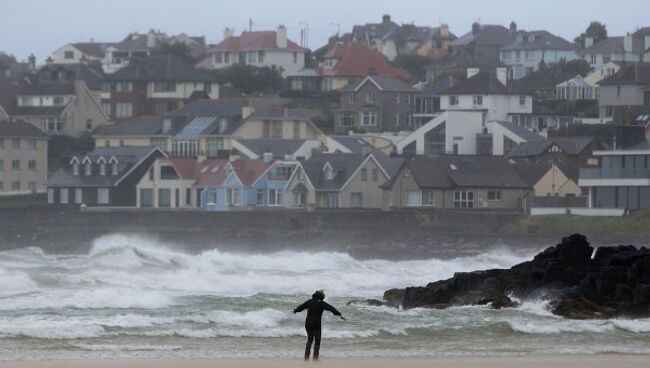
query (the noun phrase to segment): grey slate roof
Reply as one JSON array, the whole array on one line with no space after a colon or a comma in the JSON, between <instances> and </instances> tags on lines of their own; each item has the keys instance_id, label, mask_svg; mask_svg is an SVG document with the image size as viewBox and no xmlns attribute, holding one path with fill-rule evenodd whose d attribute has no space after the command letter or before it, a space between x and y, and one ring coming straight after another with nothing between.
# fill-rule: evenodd
<instances>
[{"instance_id":1,"label":"grey slate roof","mask_svg":"<svg viewBox=\"0 0 650 368\"><path fill-rule=\"evenodd\" d=\"M516 40L517 33L511 31L506 27L499 25L480 25L480 30L477 34L473 34L471 31L463 35L451 42L452 47L461 46L466 46L472 43L479 45L504 46L510 44Z\"/></svg>"},{"instance_id":2,"label":"grey slate roof","mask_svg":"<svg viewBox=\"0 0 650 368\"><path fill-rule=\"evenodd\" d=\"M80 167L79 175L74 175L71 164L67 163L50 177L47 184L50 187L108 187L115 186L117 182L127 174L131 168L155 151L161 152L158 149L149 147L100 147L84 155L74 155L81 164L86 156L95 164L102 157L108 162L113 156L118 160L119 168L118 175L110 175L110 170L107 168L107 175L99 175L93 169L93 175L88 176L84 175L83 167Z\"/></svg>"},{"instance_id":3,"label":"grey slate roof","mask_svg":"<svg viewBox=\"0 0 650 368\"><path fill-rule=\"evenodd\" d=\"M303 162L305 172L316 191L338 191L354 172L363 161L365 159L362 155L353 153L350 154L339 153L335 154L314 154L310 159ZM334 180L326 180L323 169L326 163L330 163L335 172Z\"/></svg>"},{"instance_id":4,"label":"grey slate roof","mask_svg":"<svg viewBox=\"0 0 650 368\"><path fill-rule=\"evenodd\" d=\"M183 81L206 82L216 81L215 75L204 70L197 69L191 64L186 63L171 55L158 55L146 57L141 59L133 59L132 63L120 69L114 73L106 75L106 80L123 81Z\"/></svg>"},{"instance_id":5,"label":"grey slate roof","mask_svg":"<svg viewBox=\"0 0 650 368\"><path fill-rule=\"evenodd\" d=\"M595 139L592 137L554 137L544 141L534 142L527 142L520 144L511 152L510 157L527 157L539 155L547 151L551 146L556 145L566 154L571 155L578 155Z\"/></svg>"},{"instance_id":6,"label":"grey slate roof","mask_svg":"<svg viewBox=\"0 0 650 368\"><path fill-rule=\"evenodd\" d=\"M376 157L381 156L385 156L385 152L384 154L383 151L371 147L369 143L360 136L348 135L343 135L339 136L328 136L333 139L348 149L353 153L362 153L363 149L368 148L372 148L372 151L372 152Z\"/></svg>"},{"instance_id":7,"label":"grey slate roof","mask_svg":"<svg viewBox=\"0 0 650 368\"><path fill-rule=\"evenodd\" d=\"M168 115L173 116L240 116L242 112L242 108L246 99L240 98L226 98L217 100L209 99L202 99L196 100L175 111L168 113Z\"/></svg>"},{"instance_id":8,"label":"grey slate roof","mask_svg":"<svg viewBox=\"0 0 650 368\"><path fill-rule=\"evenodd\" d=\"M516 125L511 122L505 121L498 121L497 123L507 129L511 131L528 142L541 142L546 141L544 137L533 132L525 128Z\"/></svg>"},{"instance_id":9,"label":"grey slate roof","mask_svg":"<svg viewBox=\"0 0 650 368\"><path fill-rule=\"evenodd\" d=\"M354 91L357 88L361 86L364 81L369 80L365 83L370 83L374 82L378 87L384 91L399 92L417 92L417 90L412 87L408 84L399 79L390 76L378 75L371 75L365 78L357 78L353 80L339 91L346 92Z\"/></svg>"},{"instance_id":10,"label":"grey slate roof","mask_svg":"<svg viewBox=\"0 0 650 368\"><path fill-rule=\"evenodd\" d=\"M0 137L6 138L7 137L35 138L40 138L47 139L48 137L45 133L30 123L22 121L6 121L0 121Z\"/></svg>"},{"instance_id":11,"label":"grey slate roof","mask_svg":"<svg viewBox=\"0 0 650 368\"><path fill-rule=\"evenodd\" d=\"M101 89L104 76L101 66L87 65L80 63L65 63L61 64L47 64L42 67L36 72L30 75L30 81L34 84L45 84L49 83L60 84L72 84L78 80L84 81L90 90L97 90Z\"/></svg>"},{"instance_id":12,"label":"grey slate roof","mask_svg":"<svg viewBox=\"0 0 650 368\"><path fill-rule=\"evenodd\" d=\"M482 72L482 71L470 78L460 82L439 94L444 95L453 95L476 94L510 94L512 91L498 80L495 73L491 72Z\"/></svg>"},{"instance_id":13,"label":"grey slate roof","mask_svg":"<svg viewBox=\"0 0 650 368\"><path fill-rule=\"evenodd\" d=\"M626 53L624 48L625 40L625 36L621 36L617 37L609 37L589 47L579 51L578 55L589 55L602 54L606 55L617 54L622 54ZM644 38L640 32L639 34L632 37L632 53L641 54L644 52Z\"/></svg>"},{"instance_id":14,"label":"grey slate roof","mask_svg":"<svg viewBox=\"0 0 650 368\"><path fill-rule=\"evenodd\" d=\"M430 97L437 97L443 92L447 90L458 83L460 83L458 79L450 75L440 79L432 84L429 85L424 88L421 93L423 96Z\"/></svg>"},{"instance_id":15,"label":"grey slate roof","mask_svg":"<svg viewBox=\"0 0 650 368\"><path fill-rule=\"evenodd\" d=\"M148 136L157 135L162 133L162 117L158 116L141 116L123 123L112 125L114 126L108 126L100 130L97 134L99 136Z\"/></svg>"},{"instance_id":16,"label":"grey slate roof","mask_svg":"<svg viewBox=\"0 0 650 368\"><path fill-rule=\"evenodd\" d=\"M303 139L238 139L236 140L250 150L261 156L265 153L269 152L272 153L274 158L281 159L288 154L290 155L296 152L307 140Z\"/></svg>"},{"instance_id":17,"label":"grey slate roof","mask_svg":"<svg viewBox=\"0 0 650 368\"><path fill-rule=\"evenodd\" d=\"M112 44L111 43L101 42L79 42L71 44L73 46L83 53L91 56L99 58L103 58L105 53L105 49Z\"/></svg>"},{"instance_id":18,"label":"grey slate roof","mask_svg":"<svg viewBox=\"0 0 650 368\"><path fill-rule=\"evenodd\" d=\"M537 50L541 49L550 50L577 50L578 46L558 36L554 35L549 32L544 30L538 31L519 31L517 39L513 42L502 48L502 50ZM526 37L528 37L528 41L524 41Z\"/></svg>"},{"instance_id":19,"label":"grey slate roof","mask_svg":"<svg viewBox=\"0 0 650 368\"><path fill-rule=\"evenodd\" d=\"M216 117L197 117L193 119L178 132L172 139L177 141L190 140L194 140L198 139L200 135L204 134L208 131L213 130L217 119Z\"/></svg>"},{"instance_id":20,"label":"grey slate roof","mask_svg":"<svg viewBox=\"0 0 650 368\"><path fill-rule=\"evenodd\" d=\"M611 76L606 78L599 82L599 86L609 85L650 84L650 64L646 63L636 63L624 66L616 73Z\"/></svg>"}]
</instances>

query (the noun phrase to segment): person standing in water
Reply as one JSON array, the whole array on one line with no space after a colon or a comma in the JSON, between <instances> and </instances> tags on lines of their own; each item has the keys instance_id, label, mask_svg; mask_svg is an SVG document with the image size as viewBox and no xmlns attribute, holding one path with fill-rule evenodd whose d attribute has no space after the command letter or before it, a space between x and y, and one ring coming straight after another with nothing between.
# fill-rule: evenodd
<instances>
[{"instance_id":1,"label":"person standing in water","mask_svg":"<svg viewBox=\"0 0 650 368\"><path fill-rule=\"evenodd\" d=\"M324 310L329 311L335 315L340 317L341 320L345 321L346 319L337 309L324 301L325 295L323 290L319 290L312 295L312 299L305 302L293 310L294 315L295 314L307 309L307 314L305 322L305 327L308 337L305 352L304 359L307 360L309 359L312 342L314 342L314 347L313 360L319 360L319 354L321 335L321 318Z\"/></svg>"}]
</instances>

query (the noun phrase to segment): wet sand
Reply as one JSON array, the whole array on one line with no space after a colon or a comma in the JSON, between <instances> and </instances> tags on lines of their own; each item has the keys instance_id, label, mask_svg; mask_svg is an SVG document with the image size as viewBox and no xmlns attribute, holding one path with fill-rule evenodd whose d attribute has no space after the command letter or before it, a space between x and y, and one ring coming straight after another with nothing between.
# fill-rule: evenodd
<instances>
[{"instance_id":1,"label":"wet sand","mask_svg":"<svg viewBox=\"0 0 650 368\"><path fill-rule=\"evenodd\" d=\"M541 368L545 367L598 368L612 367L625 368L648 367L650 356L597 355L599 356L565 356L543 357L484 357L456 358L362 358L357 359L337 358L329 358L323 357L318 363L306 362L300 359L240 359L200 360L112 360L44 361L20 361L16 362L0 361L0 365L4 368L134 368L215 368L276 368L307 367L312 365L337 368L341 367L360 368L364 367L381 368L450 368L454 367L501 368Z\"/></svg>"}]
</instances>

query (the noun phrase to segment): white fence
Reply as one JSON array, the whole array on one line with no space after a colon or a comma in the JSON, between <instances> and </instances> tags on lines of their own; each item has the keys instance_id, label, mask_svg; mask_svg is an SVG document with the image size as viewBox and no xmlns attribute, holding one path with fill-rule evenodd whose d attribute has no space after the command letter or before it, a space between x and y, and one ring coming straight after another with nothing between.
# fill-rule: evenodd
<instances>
[{"instance_id":1,"label":"white fence","mask_svg":"<svg viewBox=\"0 0 650 368\"><path fill-rule=\"evenodd\" d=\"M582 216L609 216L620 217L625 215L625 209L607 208L531 208L530 215L534 216L539 215L555 215L568 214Z\"/></svg>"}]
</instances>

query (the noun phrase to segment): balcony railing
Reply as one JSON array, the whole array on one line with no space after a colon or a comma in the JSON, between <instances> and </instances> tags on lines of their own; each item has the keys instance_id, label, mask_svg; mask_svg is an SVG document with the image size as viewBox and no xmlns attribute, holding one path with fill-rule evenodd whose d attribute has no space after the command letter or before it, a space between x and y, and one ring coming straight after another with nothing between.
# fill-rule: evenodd
<instances>
[{"instance_id":1,"label":"balcony railing","mask_svg":"<svg viewBox=\"0 0 650 368\"><path fill-rule=\"evenodd\" d=\"M580 179L584 180L587 179L650 179L650 169L624 168L588 168L580 170Z\"/></svg>"}]
</instances>

